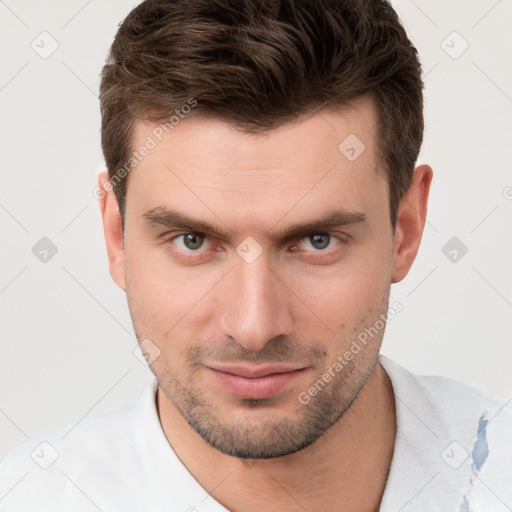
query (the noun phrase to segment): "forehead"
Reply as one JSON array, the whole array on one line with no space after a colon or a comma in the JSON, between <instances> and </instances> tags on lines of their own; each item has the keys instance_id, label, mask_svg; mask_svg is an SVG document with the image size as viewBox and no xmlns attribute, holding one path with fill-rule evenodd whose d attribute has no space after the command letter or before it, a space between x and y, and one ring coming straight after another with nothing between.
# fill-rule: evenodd
<instances>
[{"instance_id":1,"label":"forehead","mask_svg":"<svg viewBox=\"0 0 512 512\"><path fill-rule=\"evenodd\" d=\"M298 201L304 209L317 208L320 200L328 208L342 206L355 210L371 207L373 192L383 195L383 173L377 172L376 150L377 116L374 100L367 96L358 98L349 105L335 109L325 109L275 129L256 134L243 132L218 119L191 115L163 133L157 124L136 121L133 150L137 151L151 140L151 148L129 175L127 206L142 203L148 209L172 203L182 209L193 203L202 210L206 203L216 211L225 211L229 205L239 213L256 208L277 215Z\"/></svg>"}]
</instances>

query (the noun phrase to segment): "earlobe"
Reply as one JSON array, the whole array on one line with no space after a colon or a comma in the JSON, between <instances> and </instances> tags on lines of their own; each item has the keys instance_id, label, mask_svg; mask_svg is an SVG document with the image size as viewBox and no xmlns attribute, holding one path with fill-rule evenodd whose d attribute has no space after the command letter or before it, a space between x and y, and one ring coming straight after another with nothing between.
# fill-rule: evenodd
<instances>
[{"instance_id":1,"label":"earlobe","mask_svg":"<svg viewBox=\"0 0 512 512\"><path fill-rule=\"evenodd\" d=\"M427 208L430 186L433 174L431 168L427 165L422 165L415 168L411 184L407 192L401 201L399 210L394 239L394 259L392 279L393 283L401 281L408 273L413 263L419 248L426 220Z\"/></svg>"},{"instance_id":2,"label":"earlobe","mask_svg":"<svg viewBox=\"0 0 512 512\"><path fill-rule=\"evenodd\" d=\"M103 223L104 233L108 256L110 273L115 282L122 290L126 290L125 273L125 259L123 235L119 205L111 184L109 180L108 171L103 171L98 176L98 186L101 192L99 195L100 209Z\"/></svg>"}]
</instances>

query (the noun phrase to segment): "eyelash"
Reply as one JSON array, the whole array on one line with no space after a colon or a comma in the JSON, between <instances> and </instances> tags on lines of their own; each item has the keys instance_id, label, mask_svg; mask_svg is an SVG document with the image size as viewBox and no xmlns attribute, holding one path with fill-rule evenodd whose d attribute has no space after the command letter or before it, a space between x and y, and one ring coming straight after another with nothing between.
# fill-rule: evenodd
<instances>
[{"instance_id":1,"label":"eyelash","mask_svg":"<svg viewBox=\"0 0 512 512\"><path fill-rule=\"evenodd\" d=\"M331 249L331 242L334 240L343 245L348 242L348 235L344 235L327 232L313 232L295 240L291 246L291 252L295 253L299 251L297 247L301 241L305 240L314 235L330 236L329 245L326 249L309 250L303 251L314 258L319 259L324 255L330 255L337 249ZM181 252L181 258L188 261L202 259L207 251L201 248L196 251L177 248L177 252ZM165 244L171 244L175 246L175 240L190 235L196 235L204 237L204 241L211 243L207 235L199 232L183 232L166 239ZM218 244L214 250L220 251Z\"/></svg>"}]
</instances>

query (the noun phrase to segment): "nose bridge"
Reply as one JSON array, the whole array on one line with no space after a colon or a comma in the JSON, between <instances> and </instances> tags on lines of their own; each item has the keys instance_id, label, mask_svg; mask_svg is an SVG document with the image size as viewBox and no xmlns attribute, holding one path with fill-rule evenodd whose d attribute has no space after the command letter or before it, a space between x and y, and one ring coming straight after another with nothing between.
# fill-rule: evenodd
<instances>
[{"instance_id":1,"label":"nose bridge","mask_svg":"<svg viewBox=\"0 0 512 512\"><path fill-rule=\"evenodd\" d=\"M249 350L261 350L270 339L280 335L289 335L291 331L291 315L282 284L269 267L268 259L263 254L250 264L241 258L236 259L234 267L230 273L222 303L221 324L222 333L233 338L240 344Z\"/></svg>"}]
</instances>

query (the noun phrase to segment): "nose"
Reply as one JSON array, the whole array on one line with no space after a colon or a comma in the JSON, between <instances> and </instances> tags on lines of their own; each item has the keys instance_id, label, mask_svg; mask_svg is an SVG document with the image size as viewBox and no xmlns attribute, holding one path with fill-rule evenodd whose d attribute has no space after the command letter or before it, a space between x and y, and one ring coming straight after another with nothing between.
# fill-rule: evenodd
<instances>
[{"instance_id":1,"label":"nose","mask_svg":"<svg viewBox=\"0 0 512 512\"><path fill-rule=\"evenodd\" d=\"M289 336L292 331L292 316L290 294L285 285L268 266L268 261L262 254L255 262L248 263L239 258L224 284L222 291L220 322L220 328L223 336L229 336L247 349L255 351L262 349L266 343L277 336Z\"/></svg>"}]
</instances>

